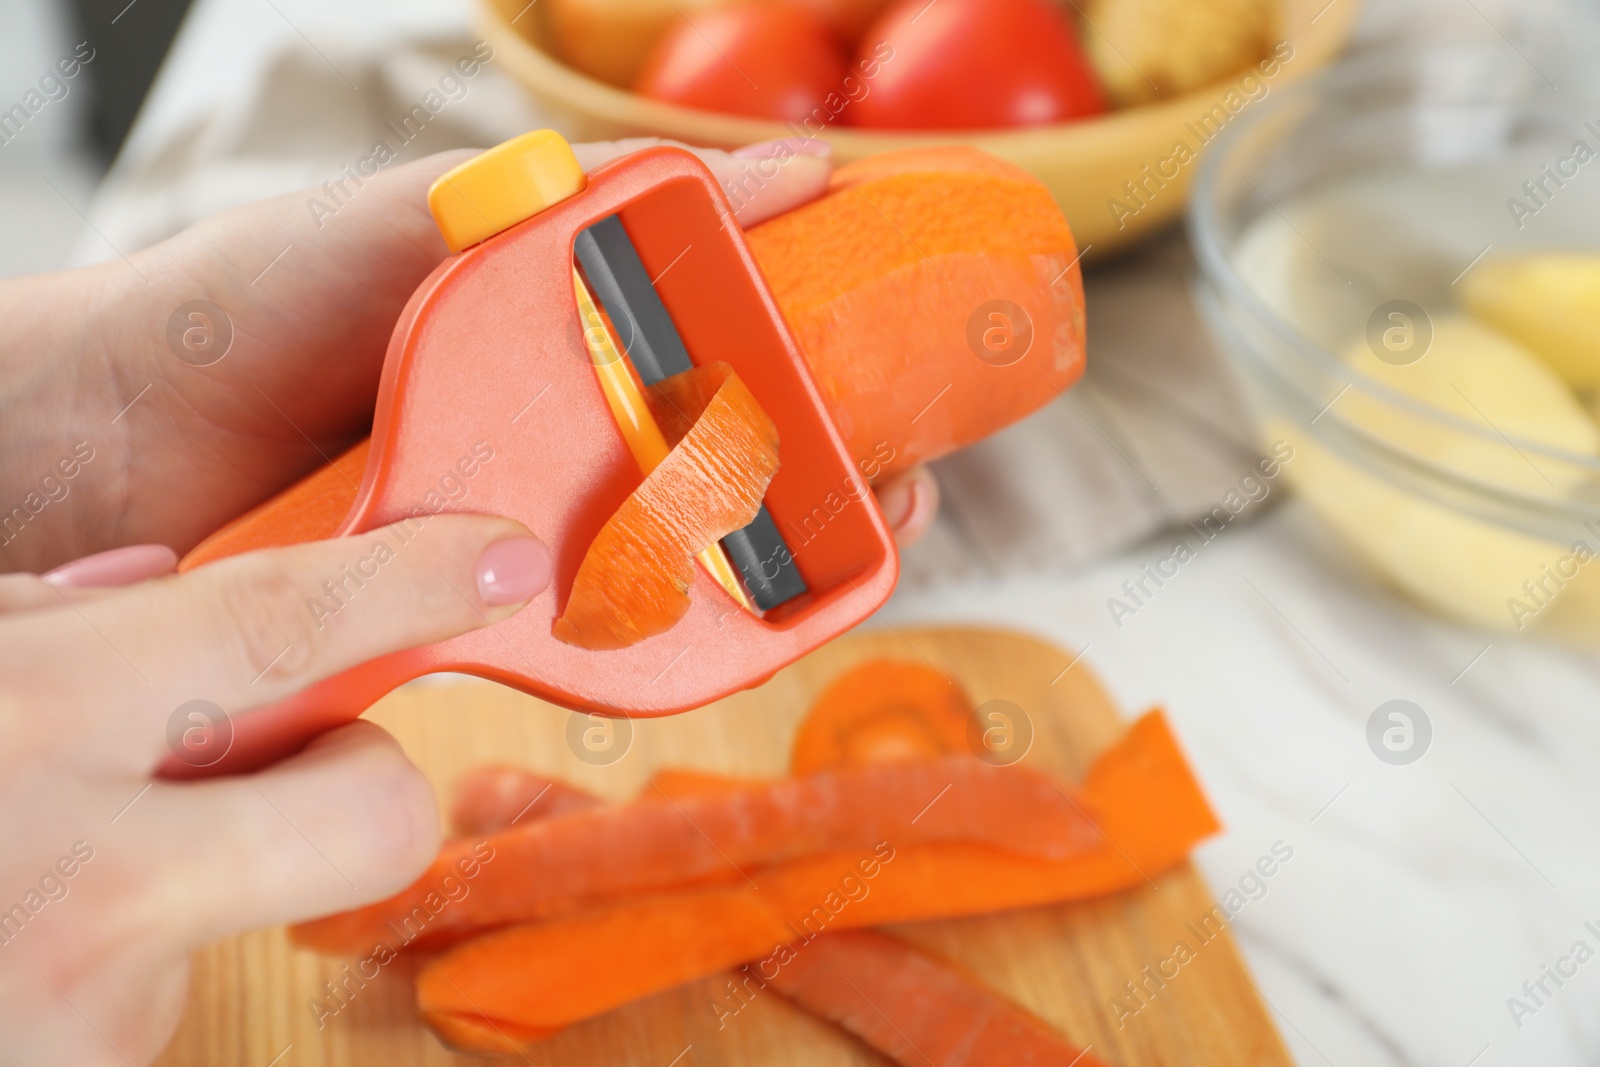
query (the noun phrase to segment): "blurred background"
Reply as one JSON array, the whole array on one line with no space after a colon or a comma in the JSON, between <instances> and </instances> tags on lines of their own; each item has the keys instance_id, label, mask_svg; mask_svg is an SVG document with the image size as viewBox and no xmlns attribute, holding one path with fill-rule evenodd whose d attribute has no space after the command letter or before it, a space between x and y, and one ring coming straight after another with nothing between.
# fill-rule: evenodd
<instances>
[{"instance_id":1,"label":"blurred background","mask_svg":"<svg viewBox=\"0 0 1600 1067\"><path fill-rule=\"evenodd\" d=\"M18 136L0 152L0 225L7 237L0 249L0 271L9 276L62 267L84 222L82 215L121 138L120 134L107 152L93 148L91 91L81 84L63 100L52 105L55 110L26 137ZM9 31L0 36L0 99L19 100L54 63L81 39L72 6L40 0L6 0L3 17ZM130 85L126 94L136 101L141 101L172 36L171 28L146 49L157 57L136 87ZM173 30L188 3L174 5ZM131 113L121 133L131 125Z\"/></svg>"},{"instance_id":2,"label":"blurred background","mask_svg":"<svg viewBox=\"0 0 1600 1067\"><path fill-rule=\"evenodd\" d=\"M456 59L487 36L495 53L476 78L398 152L402 161L447 148L487 145L547 123L578 136L655 128L729 145L783 134L780 124L708 115L677 125L635 115L633 97L621 105L622 123L596 82L578 83L528 45L547 7L502 0L328 4L305 0L77 0L3 0L5 102L19 99L57 59L86 41L94 56L62 100L51 103L0 149L4 223L0 272L15 274L107 259L154 243L231 204L319 184L368 151L389 123L408 113ZM940 464L947 503L932 536L907 557L903 590L1071 573L1215 506L1259 447L1247 403L1199 319L1188 287L1196 263L1179 225L1184 195L1159 197L1126 233L1105 222L1104 198L1199 107L1204 88L1081 123L1085 129L1112 122L1123 132L1049 135L1009 134L978 142L1046 176L1087 251L1091 367L1083 384L1042 414ZM1293 0L1290 32L1303 42L1298 79L1333 58L1424 40L1486 41L1499 48L1594 19L1589 6L1553 0L1410 0L1362 5L1353 0ZM845 160L886 146L873 131L827 130Z\"/></svg>"}]
</instances>

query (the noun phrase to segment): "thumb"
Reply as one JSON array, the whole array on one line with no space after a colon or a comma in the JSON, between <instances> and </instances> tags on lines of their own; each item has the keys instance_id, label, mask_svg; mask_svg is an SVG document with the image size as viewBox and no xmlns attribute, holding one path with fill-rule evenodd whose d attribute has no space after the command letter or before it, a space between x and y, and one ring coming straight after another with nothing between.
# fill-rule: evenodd
<instances>
[{"instance_id":1,"label":"thumb","mask_svg":"<svg viewBox=\"0 0 1600 1067\"><path fill-rule=\"evenodd\" d=\"M137 854L144 869L160 872L149 910L181 946L192 947L245 930L293 922L359 906L398 892L425 870L438 851L439 821L432 788L390 735L372 723L359 720L319 737L300 753L253 775L197 782L157 782L125 820L129 851Z\"/></svg>"},{"instance_id":2,"label":"thumb","mask_svg":"<svg viewBox=\"0 0 1600 1067\"><path fill-rule=\"evenodd\" d=\"M810 138L791 138L749 146L733 152L691 146L655 138L634 138L617 141L574 144L573 149L585 172L625 154L660 144L688 149L704 162L724 189L739 224L746 229L816 198L827 190L832 171L830 146L826 142Z\"/></svg>"},{"instance_id":3,"label":"thumb","mask_svg":"<svg viewBox=\"0 0 1600 1067\"><path fill-rule=\"evenodd\" d=\"M230 714L274 703L339 672L384 654L448 638L505 619L550 584L550 552L519 523L499 517L442 514L398 523L359 535L244 554L178 575L53 609L0 617L0 664L34 680L63 718L52 728L93 741L101 756L146 770L165 753L165 728L174 708L196 699L211 701Z\"/></svg>"}]
</instances>

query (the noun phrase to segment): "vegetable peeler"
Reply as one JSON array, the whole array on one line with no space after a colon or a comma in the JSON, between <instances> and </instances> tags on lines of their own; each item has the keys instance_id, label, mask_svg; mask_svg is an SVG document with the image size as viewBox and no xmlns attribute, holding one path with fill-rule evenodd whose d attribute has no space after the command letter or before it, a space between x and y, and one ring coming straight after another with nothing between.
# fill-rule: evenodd
<instances>
[{"instance_id":1,"label":"vegetable peeler","mask_svg":"<svg viewBox=\"0 0 1600 1067\"><path fill-rule=\"evenodd\" d=\"M576 710L642 717L681 713L751 686L867 618L885 602L898 576L894 539L837 431L714 177L692 153L665 145L636 152L584 174L566 141L544 129L507 141L444 175L429 192L429 206L452 254L416 290L394 328L383 369L365 470L337 536L355 537L406 518L419 522L439 512L493 513L519 520L548 545L554 558L553 586L512 617L472 633L369 661L278 704L232 716L232 747L202 771L174 759L163 770L174 777L243 771L292 753L313 737L356 717L384 693L422 674L451 671L478 675ZM636 428L618 421L636 399L621 394L694 365L720 361L731 365L778 427L781 465L754 524L707 551L732 567L701 557L687 615L670 631L623 650L596 652L560 643L550 634L588 545L643 477ZM856 503L789 543L783 538L828 497L846 490ZM305 539L288 520L274 544ZM190 556L228 537L227 527Z\"/></svg>"}]
</instances>

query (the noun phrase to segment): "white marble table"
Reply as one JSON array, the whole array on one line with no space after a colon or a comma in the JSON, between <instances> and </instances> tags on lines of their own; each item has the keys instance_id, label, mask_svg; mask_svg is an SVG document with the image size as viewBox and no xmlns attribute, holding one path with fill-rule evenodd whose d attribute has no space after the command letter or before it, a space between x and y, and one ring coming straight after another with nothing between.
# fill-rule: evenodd
<instances>
[{"instance_id":1,"label":"white marble table","mask_svg":"<svg viewBox=\"0 0 1600 1067\"><path fill-rule=\"evenodd\" d=\"M1306 507L1292 501L1251 525L1225 531L1118 628L1106 603L1172 545L1161 538L1069 580L961 587L897 598L885 614L891 622L984 622L1031 631L1078 650L1128 711L1165 705L1228 829L1197 855L1215 891L1234 885L1280 839L1295 853L1235 920L1236 934L1286 1041L1301 1064L1570 1065L1600 1063L1600 959L1560 965L1577 974L1535 1001L1523 989L1583 942L1600 954L1600 665L1593 656L1442 624L1394 596L1325 536ZM1377 758L1366 739L1367 720L1378 705L1397 697L1421 706L1432 725L1432 743L1418 762L1396 767ZM1511 996L1535 1010L1511 1016Z\"/></svg>"},{"instance_id":2,"label":"white marble table","mask_svg":"<svg viewBox=\"0 0 1600 1067\"><path fill-rule=\"evenodd\" d=\"M1600 954L1578 966L1574 943L1600 951L1600 671L1591 655L1455 628L1408 606L1362 571L1292 500L1227 530L1118 626L1106 602L1172 546L1162 535L1075 574L913 583L885 611L885 624L933 621L985 622L1031 631L1079 650L1126 710L1166 705L1228 829L1197 856L1215 889L1237 886L1256 859L1282 840L1294 854L1235 918L1238 939L1298 1063L1340 1065L1575 1065L1600 1063ZM261 80L276 46L302 36L322 43L322 63L345 64L378 41L466 33L463 0L349 1L335 8L309 0L200 0L93 218L111 240L140 243L197 208L181 167L151 178L140 171L177 143L200 150L208 138L236 138L240 181L287 188L321 178L319 149L340 158L339 123L376 105L371 97L329 98L292 133L314 147L306 159L249 144L251 130L215 125L216 108ZM1432 741L1420 761L1399 767L1380 760L1367 743L1367 719L1392 698L1413 701L1432 723ZM1367 18L1370 38L1418 24L1417 4L1383 4ZM1450 2L1445 19L1456 23L1506 11L1510 5ZM496 96L499 122L514 121L526 104ZM110 256L100 238L87 234L79 258ZM1574 972L1558 986L1543 967ZM928 556L913 552L907 563L926 572ZM1513 1018L1513 996L1528 1008Z\"/></svg>"}]
</instances>

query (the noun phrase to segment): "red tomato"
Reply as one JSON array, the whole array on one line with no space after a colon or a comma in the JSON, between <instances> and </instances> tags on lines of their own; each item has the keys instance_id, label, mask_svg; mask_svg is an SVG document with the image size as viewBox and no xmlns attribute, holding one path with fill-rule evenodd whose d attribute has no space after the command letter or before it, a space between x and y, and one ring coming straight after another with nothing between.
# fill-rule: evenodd
<instances>
[{"instance_id":1,"label":"red tomato","mask_svg":"<svg viewBox=\"0 0 1600 1067\"><path fill-rule=\"evenodd\" d=\"M843 52L821 20L812 10L785 3L756 2L701 11L683 17L654 47L635 85L638 93L655 99L707 110L800 122L822 106L825 96L840 89L845 67Z\"/></svg>"},{"instance_id":2,"label":"red tomato","mask_svg":"<svg viewBox=\"0 0 1600 1067\"><path fill-rule=\"evenodd\" d=\"M1065 12L1049 0L900 0L867 29L859 44L859 68L878 67L867 95L844 112L844 120L858 126L905 129L975 129L1046 124L1095 114L1105 109L1104 98Z\"/></svg>"}]
</instances>

